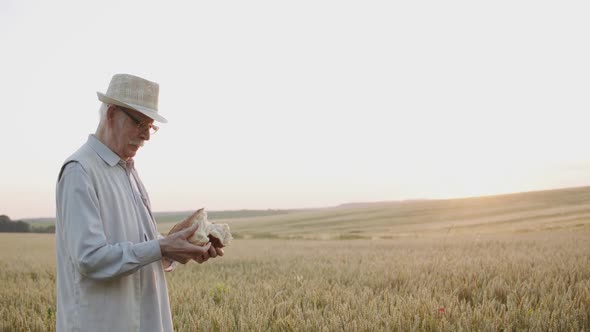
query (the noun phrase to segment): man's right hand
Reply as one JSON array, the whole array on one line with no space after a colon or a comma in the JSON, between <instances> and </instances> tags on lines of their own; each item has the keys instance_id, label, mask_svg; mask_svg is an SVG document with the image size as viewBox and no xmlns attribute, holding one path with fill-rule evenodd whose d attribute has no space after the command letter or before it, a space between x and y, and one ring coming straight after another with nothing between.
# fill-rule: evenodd
<instances>
[{"instance_id":1,"label":"man's right hand","mask_svg":"<svg viewBox=\"0 0 590 332\"><path fill-rule=\"evenodd\" d=\"M166 257L182 264L186 263L192 259L197 259L208 253L211 245L211 242L203 246L197 246L192 244L187 240L198 229L198 223L194 225L177 232L171 234L159 240L161 252L163 257Z\"/></svg>"}]
</instances>

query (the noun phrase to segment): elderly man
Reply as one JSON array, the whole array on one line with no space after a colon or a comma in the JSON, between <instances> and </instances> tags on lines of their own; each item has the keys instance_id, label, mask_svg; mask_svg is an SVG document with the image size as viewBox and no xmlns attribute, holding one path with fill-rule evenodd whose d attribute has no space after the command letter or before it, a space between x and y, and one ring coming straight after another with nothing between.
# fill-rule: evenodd
<instances>
[{"instance_id":1,"label":"elderly man","mask_svg":"<svg viewBox=\"0 0 590 332\"><path fill-rule=\"evenodd\" d=\"M100 122L94 135L90 135L86 143L64 162L59 175L56 192L57 204L56 241L57 265L57 331L172 331L173 327L164 272L174 269L173 261L185 263L193 259L200 263L222 254L222 249L212 247L210 243L203 246L194 246L186 240L197 230L194 226L165 237L158 233L147 192L134 167L133 158L139 149L158 130L153 121L166 122L157 109L159 86L155 83L132 75L118 74L113 77L106 94L98 93L99 100L103 102L100 109Z\"/></svg>"}]
</instances>

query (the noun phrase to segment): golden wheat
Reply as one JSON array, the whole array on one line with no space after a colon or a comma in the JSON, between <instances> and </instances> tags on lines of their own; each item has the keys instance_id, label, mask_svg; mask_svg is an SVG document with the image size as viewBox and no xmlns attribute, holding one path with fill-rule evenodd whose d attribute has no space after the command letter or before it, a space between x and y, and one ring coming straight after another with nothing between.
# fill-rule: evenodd
<instances>
[{"instance_id":1,"label":"golden wheat","mask_svg":"<svg viewBox=\"0 0 590 332\"><path fill-rule=\"evenodd\" d=\"M504 331L577 331L590 331L590 231L585 228L576 232L557 231L507 235L430 237L393 240L342 240L338 241L274 240L236 240L226 251L226 256L200 265L195 263L181 266L168 275L168 280L174 323L177 331L335 331L460 331L465 330ZM51 235L1 234L0 278L2 282L0 318L3 330L34 331L54 331L55 303L53 240Z\"/></svg>"}]
</instances>

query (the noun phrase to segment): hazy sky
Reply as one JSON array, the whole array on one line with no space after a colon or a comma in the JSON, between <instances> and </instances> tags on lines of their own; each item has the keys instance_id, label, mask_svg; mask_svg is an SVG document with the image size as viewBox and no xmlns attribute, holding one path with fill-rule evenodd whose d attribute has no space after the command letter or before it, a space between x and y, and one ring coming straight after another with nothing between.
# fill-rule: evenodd
<instances>
[{"instance_id":1,"label":"hazy sky","mask_svg":"<svg viewBox=\"0 0 590 332\"><path fill-rule=\"evenodd\" d=\"M169 121L138 153L135 164L150 193L154 210L285 208L326 206L349 202L469 196L551 188L590 185L590 59L590 2L582 1L170 1L106 1L101 2L0 0L0 73L1 131L0 213L15 218L54 216L55 182L61 163L95 131L99 105L95 91L105 92L113 74L125 72L141 76L160 83L160 111Z\"/></svg>"}]
</instances>

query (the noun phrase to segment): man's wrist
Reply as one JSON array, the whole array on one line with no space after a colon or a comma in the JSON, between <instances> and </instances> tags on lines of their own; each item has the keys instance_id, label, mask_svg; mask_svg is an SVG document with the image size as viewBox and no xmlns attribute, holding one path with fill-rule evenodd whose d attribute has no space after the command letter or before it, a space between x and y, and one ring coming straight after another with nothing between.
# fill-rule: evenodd
<instances>
[{"instance_id":1,"label":"man's wrist","mask_svg":"<svg viewBox=\"0 0 590 332\"><path fill-rule=\"evenodd\" d=\"M167 239L165 238L162 238L158 239L160 250L162 257L165 257L167 253L168 243Z\"/></svg>"}]
</instances>

